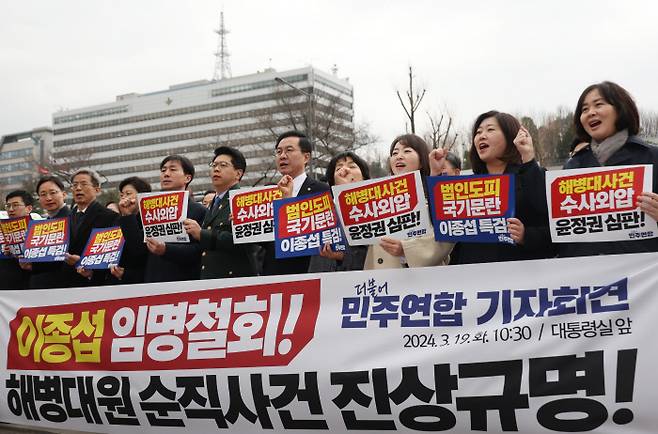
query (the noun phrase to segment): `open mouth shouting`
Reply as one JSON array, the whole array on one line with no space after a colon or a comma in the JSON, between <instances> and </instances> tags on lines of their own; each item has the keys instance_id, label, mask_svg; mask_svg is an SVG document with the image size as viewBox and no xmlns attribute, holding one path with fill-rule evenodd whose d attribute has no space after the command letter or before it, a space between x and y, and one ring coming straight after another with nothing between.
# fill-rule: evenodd
<instances>
[{"instance_id":1,"label":"open mouth shouting","mask_svg":"<svg viewBox=\"0 0 658 434\"><path fill-rule=\"evenodd\" d=\"M592 120L588 123L590 129L594 130L595 129L599 126L600 126L602 122L600 120L596 119Z\"/></svg>"},{"instance_id":2,"label":"open mouth shouting","mask_svg":"<svg viewBox=\"0 0 658 434\"><path fill-rule=\"evenodd\" d=\"M485 143L484 141L477 144L477 151L479 155L486 154L490 147L490 146L486 141Z\"/></svg>"}]
</instances>

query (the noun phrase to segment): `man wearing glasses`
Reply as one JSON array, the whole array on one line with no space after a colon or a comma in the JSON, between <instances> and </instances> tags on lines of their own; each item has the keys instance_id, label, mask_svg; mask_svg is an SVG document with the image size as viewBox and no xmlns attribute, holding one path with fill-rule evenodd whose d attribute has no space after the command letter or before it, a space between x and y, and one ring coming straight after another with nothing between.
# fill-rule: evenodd
<instances>
[{"instance_id":1,"label":"man wearing glasses","mask_svg":"<svg viewBox=\"0 0 658 434\"><path fill-rule=\"evenodd\" d=\"M11 257L6 258L0 258L0 289L24 289L28 287L30 273L19 266L18 259ZM5 206L9 218L25 217L31 213L33 204L33 199L31 195L23 190L17 190L9 193L6 197L5 202Z\"/></svg>"},{"instance_id":2,"label":"man wearing glasses","mask_svg":"<svg viewBox=\"0 0 658 434\"><path fill-rule=\"evenodd\" d=\"M100 204L96 199L101 190L101 182L98 173L90 169L80 169L74 173L70 180L73 197L75 205L70 214L70 231L69 252L66 256L65 262L68 266L62 266L63 281L67 287L74 287L104 284L109 274L107 270L88 270L80 269L76 272L76 265L89 239L92 229L110 227L118 225L119 215Z\"/></svg>"},{"instance_id":3,"label":"man wearing glasses","mask_svg":"<svg viewBox=\"0 0 658 434\"><path fill-rule=\"evenodd\" d=\"M246 170L246 160L244 156L239 150L224 146L215 149L213 161L209 164L211 181L215 190L215 195L209 206L209 210L200 226L195 220L187 218L184 222L184 227L190 237L200 242L203 251L202 256L201 279L255 276L256 272L252 259L253 246L249 244L234 244L233 240L229 201L229 190L239 189L239 183Z\"/></svg>"},{"instance_id":4,"label":"man wearing glasses","mask_svg":"<svg viewBox=\"0 0 658 434\"><path fill-rule=\"evenodd\" d=\"M312 154L312 144L302 132L292 130L281 134L277 139L275 147L275 160L278 170L283 176L279 183L280 187L292 188L292 197L308 195L330 190L329 184L317 181L307 175L305 171ZM310 256L281 259L276 259L274 243L264 243L265 251L262 274L267 275L288 274L307 273Z\"/></svg>"}]
</instances>

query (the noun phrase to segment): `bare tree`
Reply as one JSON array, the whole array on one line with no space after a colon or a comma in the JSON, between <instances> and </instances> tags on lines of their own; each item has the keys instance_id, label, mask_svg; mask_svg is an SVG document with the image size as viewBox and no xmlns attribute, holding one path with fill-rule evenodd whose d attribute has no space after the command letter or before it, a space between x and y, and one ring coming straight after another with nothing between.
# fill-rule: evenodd
<instances>
[{"instance_id":1,"label":"bare tree","mask_svg":"<svg viewBox=\"0 0 658 434\"><path fill-rule=\"evenodd\" d=\"M425 138L428 143L433 149L442 148L451 151L456 145L459 133L453 131L454 129L453 120L452 116L447 115L448 119L446 129L442 129L443 124L446 114L442 114L439 116L426 111L430 125L430 131L425 134Z\"/></svg>"},{"instance_id":2,"label":"bare tree","mask_svg":"<svg viewBox=\"0 0 658 434\"><path fill-rule=\"evenodd\" d=\"M94 152L92 147L81 145L75 149L65 151L60 153L56 159L52 154L49 159L42 164L32 157L31 161L41 174L52 174L61 178L66 182L70 179L71 175L81 168L89 167L89 163L92 159Z\"/></svg>"},{"instance_id":3,"label":"bare tree","mask_svg":"<svg viewBox=\"0 0 658 434\"><path fill-rule=\"evenodd\" d=\"M404 111L410 123L411 129L411 133L415 134L416 130L415 125L416 116L415 115L426 92L424 88L419 91L414 91L414 84L413 82L414 78L411 65L409 68L409 87L405 93L407 104L406 104L401 95L399 89L396 93Z\"/></svg>"},{"instance_id":4,"label":"bare tree","mask_svg":"<svg viewBox=\"0 0 658 434\"><path fill-rule=\"evenodd\" d=\"M573 115L572 111L565 107L561 106L554 111L543 115L537 131L537 147L540 152L538 156L543 166L547 167L552 166L560 166L565 162L569 155L571 145L576 136L573 124Z\"/></svg>"},{"instance_id":5,"label":"bare tree","mask_svg":"<svg viewBox=\"0 0 658 434\"><path fill-rule=\"evenodd\" d=\"M338 96L315 89L315 94L313 100L313 135L314 140L313 167L318 168L324 168L332 157L338 153L347 150L356 150L377 142L378 138L370 132L369 124L364 122L354 125L352 117L352 109ZM299 95L293 92L282 90L275 95L275 105L258 116L256 121L265 138L269 136L270 140L261 140L255 155L271 156L273 149L272 144L279 134L287 130L294 129L308 132L309 124L309 115L308 102L301 100ZM274 180L276 169L274 158L270 158L267 163L261 163L255 168L259 176L251 183L255 185Z\"/></svg>"},{"instance_id":6,"label":"bare tree","mask_svg":"<svg viewBox=\"0 0 658 434\"><path fill-rule=\"evenodd\" d=\"M658 142L658 112L648 110L640 109L640 136L650 141L654 142Z\"/></svg>"}]
</instances>

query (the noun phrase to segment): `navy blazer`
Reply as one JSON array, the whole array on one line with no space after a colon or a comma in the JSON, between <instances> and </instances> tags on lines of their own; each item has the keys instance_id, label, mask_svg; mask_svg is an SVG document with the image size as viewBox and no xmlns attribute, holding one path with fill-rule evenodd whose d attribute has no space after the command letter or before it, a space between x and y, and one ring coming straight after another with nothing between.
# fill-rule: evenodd
<instances>
[{"instance_id":1,"label":"navy blazer","mask_svg":"<svg viewBox=\"0 0 658 434\"><path fill-rule=\"evenodd\" d=\"M201 255L202 251L201 246L198 241L191 239L189 243L166 243L166 249L164 255L160 256L148 252L144 277L145 282L161 282L191 280L195 280L200 278L201 263ZM207 212L207 208L191 199L188 201L187 218L197 221L201 226Z\"/></svg>"},{"instance_id":2,"label":"navy blazer","mask_svg":"<svg viewBox=\"0 0 658 434\"><path fill-rule=\"evenodd\" d=\"M239 189L237 184L223 195L217 207L211 208L201 226L200 243L203 250L201 274L201 279L256 276L256 271L253 260L254 244L234 244L230 216L229 191Z\"/></svg>"}]
</instances>

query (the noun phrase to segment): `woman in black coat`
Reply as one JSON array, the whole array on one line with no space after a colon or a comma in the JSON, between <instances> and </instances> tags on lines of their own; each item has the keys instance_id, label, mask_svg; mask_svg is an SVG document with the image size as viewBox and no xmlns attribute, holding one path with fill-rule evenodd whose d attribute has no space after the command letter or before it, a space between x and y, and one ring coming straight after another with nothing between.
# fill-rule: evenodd
<instances>
[{"instance_id":1,"label":"woman in black coat","mask_svg":"<svg viewBox=\"0 0 658 434\"><path fill-rule=\"evenodd\" d=\"M472 128L472 143L469 153L469 158L474 174L515 174L516 218L508 218L508 229L515 244L458 242L451 255L451 264L481 263L545 258L555 256L551 246L545 190L545 169L541 168L535 159L534 147L530 135L514 116L496 111L489 111L478 116Z\"/></svg>"},{"instance_id":2,"label":"woman in black coat","mask_svg":"<svg viewBox=\"0 0 658 434\"><path fill-rule=\"evenodd\" d=\"M119 205L121 216L119 220L119 224L123 231L125 242L121 258L119 264L111 268L111 274L110 283L115 284L126 284L143 283L147 256L148 251L141 239L134 240L124 235L136 226L137 222L135 215L138 211L137 206L137 193L144 193L152 191L151 185L145 180L138 177L134 176L124 179L119 185L120 200Z\"/></svg>"},{"instance_id":3,"label":"woman in black coat","mask_svg":"<svg viewBox=\"0 0 658 434\"><path fill-rule=\"evenodd\" d=\"M321 272L363 270L365 260L368 246L346 246L346 252L333 252L329 244L325 244L320 251L320 255L311 257L308 271L312 273ZM369 170L367 163L351 151L346 151L338 154L331 159L326 170L326 176L330 186L346 184L370 179Z\"/></svg>"},{"instance_id":4,"label":"woman in black coat","mask_svg":"<svg viewBox=\"0 0 658 434\"><path fill-rule=\"evenodd\" d=\"M595 167L648 164L653 166L653 191L641 193L638 200L641 209L654 220L658 219L658 153L658 148L643 141L637 136L639 129L639 113L636 105L629 93L622 87L614 83L607 81L591 85L583 91L578 101L574 114L574 125L578 138L589 145L575 149L573 156L565 163L564 169ZM658 251L658 238L644 240L582 243L564 243L559 245L559 255L564 257ZM645 229L658 230L655 222L647 221Z\"/></svg>"}]
</instances>

